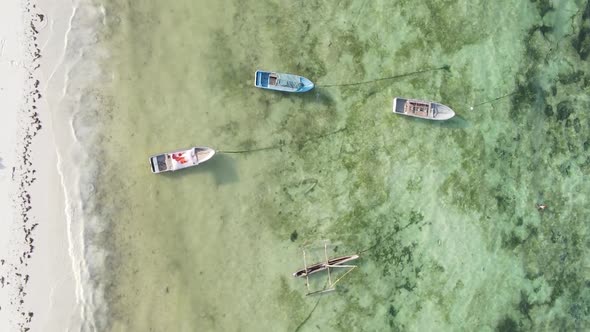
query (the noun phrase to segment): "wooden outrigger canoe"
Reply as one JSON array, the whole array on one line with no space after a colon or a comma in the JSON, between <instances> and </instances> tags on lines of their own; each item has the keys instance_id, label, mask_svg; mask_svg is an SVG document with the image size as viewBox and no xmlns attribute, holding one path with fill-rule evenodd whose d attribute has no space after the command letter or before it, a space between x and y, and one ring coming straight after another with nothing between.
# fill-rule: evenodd
<instances>
[{"instance_id":1,"label":"wooden outrigger canoe","mask_svg":"<svg viewBox=\"0 0 590 332\"><path fill-rule=\"evenodd\" d=\"M337 267L359 258L359 255L349 255L331 259L326 262L321 262L308 266L293 273L293 277L305 277L317 272L319 272L327 269L330 267Z\"/></svg>"},{"instance_id":2,"label":"wooden outrigger canoe","mask_svg":"<svg viewBox=\"0 0 590 332\"><path fill-rule=\"evenodd\" d=\"M297 271L292 275L295 277L306 277L306 286L308 291L307 295L321 294L335 290L336 284L350 272L358 266L354 265L347 265L348 262L358 259L359 255L356 254L338 257L339 258L328 259L327 250L327 244L325 241L324 246L325 261L313 264L308 266L306 260L306 253L303 249L303 254L304 268ZM328 281L325 287L322 289L311 291L309 283L309 276L312 274L321 271L327 271L328 277ZM334 281L332 280L330 268L347 268L349 269Z\"/></svg>"}]
</instances>

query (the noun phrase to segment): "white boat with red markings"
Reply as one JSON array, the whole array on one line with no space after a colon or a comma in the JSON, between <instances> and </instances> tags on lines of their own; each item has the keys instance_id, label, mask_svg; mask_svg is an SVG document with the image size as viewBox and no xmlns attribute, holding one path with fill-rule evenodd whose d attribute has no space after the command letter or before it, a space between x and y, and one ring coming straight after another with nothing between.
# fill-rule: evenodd
<instances>
[{"instance_id":1,"label":"white boat with red markings","mask_svg":"<svg viewBox=\"0 0 590 332\"><path fill-rule=\"evenodd\" d=\"M159 173L178 170L196 166L212 158L215 154L215 150L208 147L192 147L192 148L165 153L152 156L149 160L150 160L151 169L153 173Z\"/></svg>"}]
</instances>

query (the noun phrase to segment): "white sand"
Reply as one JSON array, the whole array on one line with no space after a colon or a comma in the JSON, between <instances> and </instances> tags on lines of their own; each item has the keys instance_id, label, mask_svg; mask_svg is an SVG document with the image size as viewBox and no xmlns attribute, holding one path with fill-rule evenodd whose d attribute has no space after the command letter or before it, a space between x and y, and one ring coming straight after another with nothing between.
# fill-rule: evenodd
<instances>
[{"instance_id":1,"label":"white sand","mask_svg":"<svg viewBox=\"0 0 590 332\"><path fill-rule=\"evenodd\" d=\"M33 331L56 331L79 330L81 322L81 307L78 300L73 261L70 256L72 238L68 231L68 224L65 212L64 193L58 168L52 116L59 96L48 97L45 92L62 90L51 77L61 63L68 23L72 12L71 4L63 0L55 1L51 0L32 2L16 0L2 0L0 4L0 108L2 112L0 126L0 244L0 259L6 260L0 268L0 277L4 277L5 285L0 290L0 331L13 331L29 328ZM23 155L28 155L31 164L24 162ZM30 26L32 21L39 34L35 33ZM37 49L42 57L35 60ZM33 36L39 37L36 42L32 41Z\"/></svg>"}]
</instances>

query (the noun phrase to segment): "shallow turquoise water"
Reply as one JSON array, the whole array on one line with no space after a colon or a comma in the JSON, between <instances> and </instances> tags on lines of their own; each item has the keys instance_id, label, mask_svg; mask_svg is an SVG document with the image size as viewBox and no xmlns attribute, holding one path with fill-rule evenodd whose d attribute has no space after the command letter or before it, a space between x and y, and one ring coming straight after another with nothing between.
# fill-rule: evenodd
<instances>
[{"instance_id":1,"label":"shallow turquoise water","mask_svg":"<svg viewBox=\"0 0 590 332\"><path fill-rule=\"evenodd\" d=\"M223 1L216 4L200 1L122 3L104 0L107 16L104 40L112 49L109 67L115 74L113 89L105 90L105 131L99 148L107 160L96 185L98 210L108 227L101 240L110 253L107 273L99 282L104 283L109 311L101 326L114 331L153 331L345 330L582 330L590 326L588 203L589 190L588 123L589 44L590 5L580 2L469 2L343 1L337 2ZM370 248L335 292L320 298L306 297L304 281L292 279L291 273L301 267L301 246L330 238L338 255ZM220 150L247 149L278 145L282 148L247 154L221 154L197 169L157 176L149 173L148 155L191 145L209 145ZM452 107L459 115L444 123L434 123L391 115L391 101L396 96L437 100ZM301 96L258 90L251 85L256 68L298 73L315 81L319 87ZM550 207L541 214L534 206L541 201ZM364 84L345 85L399 75L403 76Z\"/></svg>"}]
</instances>

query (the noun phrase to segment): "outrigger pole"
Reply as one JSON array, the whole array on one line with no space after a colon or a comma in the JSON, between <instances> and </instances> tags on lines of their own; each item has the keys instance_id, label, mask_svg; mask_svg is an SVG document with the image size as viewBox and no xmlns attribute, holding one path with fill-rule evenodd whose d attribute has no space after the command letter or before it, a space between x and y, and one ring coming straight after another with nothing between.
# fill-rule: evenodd
<instances>
[{"instance_id":1,"label":"outrigger pole","mask_svg":"<svg viewBox=\"0 0 590 332\"><path fill-rule=\"evenodd\" d=\"M306 278L306 286L309 294L310 291L309 286L309 276L306 261L306 256L304 248L303 250L303 254L304 266Z\"/></svg>"}]
</instances>

